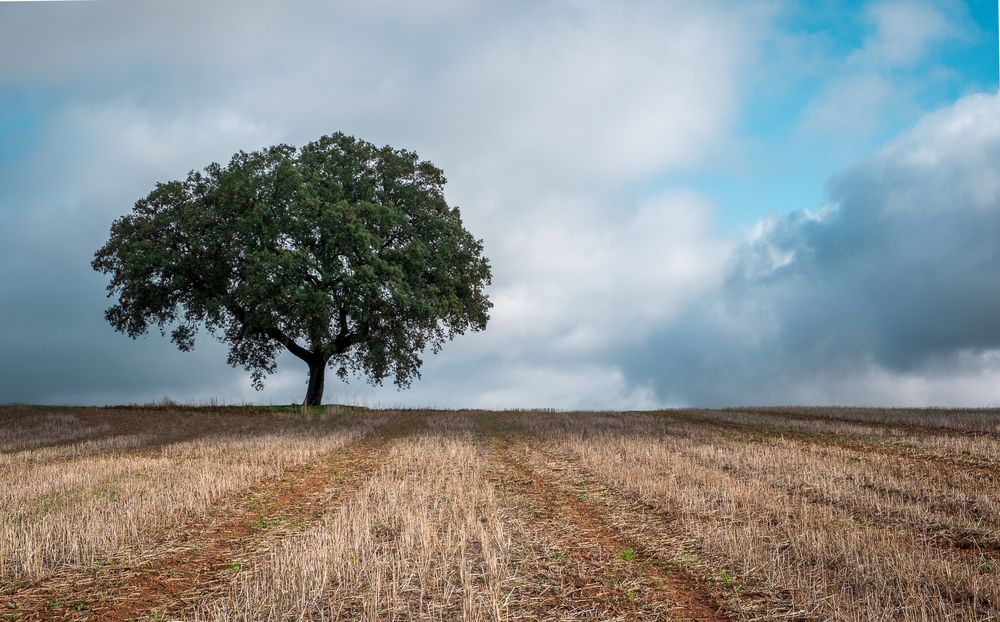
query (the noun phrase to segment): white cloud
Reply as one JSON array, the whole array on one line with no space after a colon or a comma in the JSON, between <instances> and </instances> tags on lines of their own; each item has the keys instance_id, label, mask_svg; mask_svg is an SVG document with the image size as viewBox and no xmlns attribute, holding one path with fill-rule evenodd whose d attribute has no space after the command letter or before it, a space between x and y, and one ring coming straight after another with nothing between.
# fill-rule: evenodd
<instances>
[{"instance_id":1,"label":"white cloud","mask_svg":"<svg viewBox=\"0 0 1000 622\"><path fill-rule=\"evenodd\" d=\"M913 114L918 108L900 96L898 85L885 76L866 72L832 78L803 111L803 125L810 130L853 136L867 136L883 128L886 114L894 113ZM903 112L897 108L902 105L908 108Z\"/></svg>"},{"instance_id":2,"label":"white cloud","mask_svg":"<svg viewBox=\"0 0 1000 622\"><path fill-rule=\"evenodd\" d=\"M822 67L829 76L802 113L802 126L810 133L820 132L853 142L866 137L878 137L884 129L919 117L923 110L918 101L927 84L942 83L950 78L930 58L930 52L938 45L970 37L971 27L964 5L954 2L929 2L921 0L886 0L869 3L864 10L864 17L871 30L855 50L836 62Z\"/></svg>"},{"instance_id":3,"label":"white cloud","mask_svg":"<svg viewBox=\"0 0 1000 622\"><path fill-rule=\"evenodd\" d=\"M636 193L635 184L663 174L706 167L726 147L745 87L743 77L770 25L771 8L718 2L644 1L624 4L557 0L539 3L438 2L418 10L404 2L267 4L106 2L37 11L8 11L0 28L0 80L33 88L59 87L68 98L52 109L40 147L19 167L0 177L21 212L6 234L11 254L31 255L40 263L60 261L63 279L79 284L97 282L86 263L114 216L123 213L158 180L175 178L236 151L281 142L297 144L336 130L411 149L439 164L449 176L448 199L462 207L467 226L484 240L495 270L495 315L486 334L461 339L428 363L424 381L399 399L424 403L434 394L453 406L459 394L470 403L569 405L641 404L649 394L625 389L621 371L598 362L613 346L634 341L718 280L728 249L712 233L712 209L705 199L687 191ZM100 320L99 284L75 329L98 342L111 332ZM301 388L284 374L304 374L296 362L283 363L281 375L263 398L295 401ZM161 357L168 346L154 338L129 345L151 357ZM19 291L30 292L39 269L16 274ZM44 241L64 248L57 254L26 247ZM474 368L489 381L469 382L462 371ZM360 397L385 395L351 385ZM219 392L243 396L242 389L220 388ZM191 395L204 395L202 385L190 387Z\"/></svg>"},{"instance_id":4,"label":"white cloud","mask_svg":"<svg viewBox=\"0 0 1000 622\"><path fill-rule=\"evenodd\" d=\"M338 396L337 402L347 400L367 406L396 406L405 404L426 407L514 408L551 407L566 409L651 409L663 405L650 388L631 384L621 371L613 366L594 362L565 360L557 365L541 360L536 362L523 357L518 361L508 361L501 365L492 362L471 368L467 366L452 366L443 361L430 363L427 378L405 393L386 387L372 391L354 384L335 387L331 393ZM442 373L451 376L446 380L442 378Z\"/></svg>"},{"instance_id":5,"label":"white cloud","mask_svg":"<svg viewBox=\"0 0 1000 622\"><path fill-rule=\"evenodd\" d=\"M861 366L852 374L822 378L817 377L798 384L789 386L785 398L789 403L859 405L897 407L903 405L919 407L948 406L999 407L1000 401L1000 349L980 352L959 352L947 369L936 369L932 374L925 371L897 371L875 365Z\"/></svg>"},{"instance_id":6,"label":"white cloud","mask_svg":"<svg viewBox=\"0 0 1000 622\"><path fill-rule=\"evenodd\" d=\"M415 150L443 167L450 179L448 195L475 234L483 237L495 270L494 316L486 333L463 337L426 362L424 378L407 393L329 382L328 398L376 405L638 407L676 403L817 401L925 404L996 401L991 381L1000 361L1000 338L992 328L1000 305L997 263L1000 121L995 97L970 97L934 115L834 181L830 209L770 219L740 249L714 233L711 203L694 191L649 189L661 175L710 169L734 143L733 128L773 12L768 4L665 1L432 2L247 4L227 1L213 4L101 2L38 11L6 6L0 28L0 81L17 86L61 91L37 149L18 165L0 171L4 227L0 232L0 275L8 298L0 301L0 345L20 362L0 376L0 399L36 400L54 394L37 379L59 374L74 378L58 396L66 400L226 399L295 402L301 398L305 369L288 357L263 394L251 393L244 377L229 372L218 347L202 344L194 355L181 355L156 336L134 343L113 336L102 320L101 280L86 265L112 220L161 179L175 178L234 152L284 141L297 144L336 130ZM884 126L886 115L916 115L908 82L896 78L948 37L961 36L961 16L948 5L891 2L871 8L872 35L834 72L804 115L807 126L851 139Z\"/></svg>"},{"instance_id":7,"label":"white cloud","mask_svg":"<svg viewBox=\"0 0 1000 622\"><path fill-rule=\"evenodd\" d=\"M866 15L874 30L861 49L849 61L863 65L878 64L892 67L913 65L922 61L930 46L945 39L962 35L956 8L946 3L908 0L889 0L870 4L866 10Z\"/></svg>"}]
</instances>

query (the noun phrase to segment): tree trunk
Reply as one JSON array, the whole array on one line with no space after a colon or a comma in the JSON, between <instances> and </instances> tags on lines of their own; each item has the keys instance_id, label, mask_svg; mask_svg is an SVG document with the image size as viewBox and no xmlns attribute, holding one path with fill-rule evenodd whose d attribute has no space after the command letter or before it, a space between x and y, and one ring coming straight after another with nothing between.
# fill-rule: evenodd
<instances>
[{"instance_id":1,"label":"tree trunk","mask_svg":"<svg viewBox=\"0 0 1000 622\"><path fill-rule=\"evenodd\" d=\"M307 391L304 403L307 406L318 406L322 404L326 366L326 360L318 359L309 362L309 378Z\"/></svg>"}]
</instances>

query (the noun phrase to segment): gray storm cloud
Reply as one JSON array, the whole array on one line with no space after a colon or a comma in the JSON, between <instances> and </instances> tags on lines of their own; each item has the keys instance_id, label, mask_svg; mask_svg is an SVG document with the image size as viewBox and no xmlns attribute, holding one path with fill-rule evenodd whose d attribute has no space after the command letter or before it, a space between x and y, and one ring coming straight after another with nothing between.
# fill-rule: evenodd
<instances>
[{"instance_id":1,"label":"gray storm cloud","mask_svg":"<svg viewBox=\"0 0 1000 622\"><path fill-rule=\"evenodd\" d=\"M609 344L636 338L716 281L723 252L711 234L711 208L704 199L684 188L639 195L629 185L669 172L704 168L725 147L760 40L770 30L771 9L720 2L442 2L301 3L143 3L110 0L90 3L39 3L0 6L0 85L40 111L33 140L11 165L0 168L0 401L129 401L161 398L287 401L299 399L305 372L295 360L284 360L262 394L249 391L244 376L226 367L223 349L204 338L191 356L178 353L156 334L135 343L113 333L102 319L104 280L88 269L90 256L103 242L111 222L158 181L174 179L234 152L280 142L298 144L336 130L417 151L447 171L449 201L460 206L469 229L483 238L494 269L495 313L486 334L466 336L426 363L424 378L412 391L370 390L362 382L330 387L329 398L421 405L649 405L646 391L627 391L624 375L604 360Z\"/></svg>"},{"instance_id":2,"label":"gray storm cloud","mask_svg":"<svg viewBox=\"0 0 1000 622\"><path fill-rule=\"evenodd\" d=\"M803 211L763 222L754 237L734 252L726 278L720 288L691 307L683 317L656 332L642 349L621 356L631 381L650 384L661 399L703 404L798 402L983 404L1000 401L996 378L1000 332L1000 103L995 95L973 95L930 115L878 152L831 179L828 205L817 212Z\"/></svg>"}]
</instances>

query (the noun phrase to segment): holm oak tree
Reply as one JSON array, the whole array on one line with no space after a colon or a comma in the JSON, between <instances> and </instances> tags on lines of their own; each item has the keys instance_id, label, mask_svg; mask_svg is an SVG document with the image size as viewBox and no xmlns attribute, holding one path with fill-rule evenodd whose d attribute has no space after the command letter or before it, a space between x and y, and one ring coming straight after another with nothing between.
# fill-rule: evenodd
<instances>
[{"instance_id":1,"label":"holm oak tree","mask_svg":"<svg viewBox=\"0 0 1000 622\"><path fill-rule=\"evenodd\" d=\"M492 276L481 242L464 228L458 208L448 205L443 195L446 180L441 170L410 151L378 146L337 132L297 148L286 145L235 154L226 166L214 163L179 180L161 183L112 224L109 241L95 253L92 268L111 276L107 294L118 299L104 314L115 329L136 338L155 326L183 351L191 350L200 327L229 344L228 364L249 370L255 387L261 389L265 376L275 371L277 354L286 349L308 365L309 375L305 404L321 404L326 368L335 368L338 375L361 374L377 385L388 377L403 388L419 375L423 350L437 351L457 334L485 329L492 306L485 291Z\"/></svg>"}]
</instances>

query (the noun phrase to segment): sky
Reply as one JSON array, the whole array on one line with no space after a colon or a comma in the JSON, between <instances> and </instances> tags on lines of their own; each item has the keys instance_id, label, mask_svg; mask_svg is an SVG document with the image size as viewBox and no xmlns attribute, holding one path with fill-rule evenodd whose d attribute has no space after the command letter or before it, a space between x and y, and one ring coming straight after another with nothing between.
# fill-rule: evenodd
<instances>
[{"instance_id":1,"label":"sky","mask_svg":"<svg viewBox=\"0 0 1000 622\"><path fill-rule=\"evenodd\" d=\"M257 392L245 372L226 366L225 346L202 334L193 353L182 353L156 332L136 341L114 332L104 319L106 278L90 269L90 259L107 238L110 224L156 185L245 151L280 143L299 145L335 131L417 152L446 171L446 197L483 244L493 267L493 314L486 332L464 335L425 360L421 379L406 391L328 376L326 401L374 406L606 409L767 404L1000 405L1000 109L998 96L997 5L992 0L750 1L455 0L338 2L93 0L78 2L0 2L0 403L142 403L166 398L189 403L300 403L305 390L306 366L288 355Z\"/></svg>"}]
</instances>

